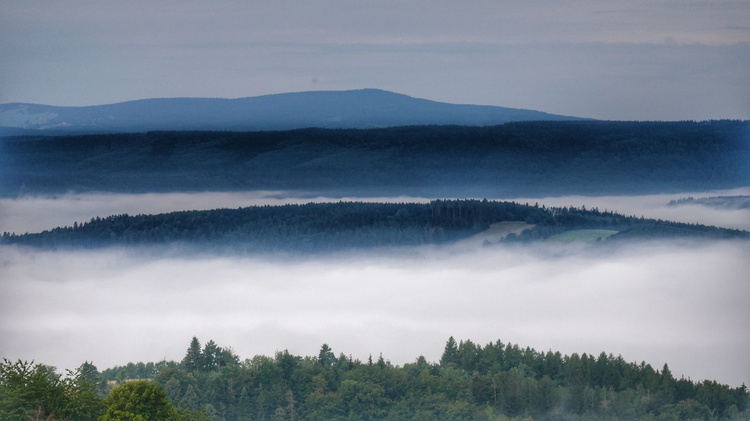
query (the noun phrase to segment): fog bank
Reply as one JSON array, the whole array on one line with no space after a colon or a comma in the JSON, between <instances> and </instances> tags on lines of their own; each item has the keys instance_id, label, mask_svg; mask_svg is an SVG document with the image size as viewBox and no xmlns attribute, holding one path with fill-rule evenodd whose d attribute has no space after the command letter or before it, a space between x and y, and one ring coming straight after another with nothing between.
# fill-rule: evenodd
<instances>
[{"instance_id":1,"label":"fog bank","mask_svg":"<svg viewBox=\"0 0 750 421\"><path fill-rule=\"evenodd\" d=\"M393 253L306 260L214 257L149 256L148 252L113 250L87 252L33 251L6 246L0 247L0 357L33 360L72 369L88 359L102 369L135 361L181 360L193 335L231 347L243 358L287 349L294 354L316 356L322 343L328 343L337 355L342 352L363 360L380 353L396 365L411 362L422 354L430 361L438 361L448 336L484 344L499 339L544 351L621 354L628 361L646 361L659 370L666 361L675 375L698 380L706 378L735 386L750 382L750 336L747 332L750 260L748 242L713 242L701 244L640 243L598 254L587 248L560 254L554 249L519 247L493 247L461 252L425 247L407 258Z\"/></svg>"},{"instance_id":2,"label":"fog bank","mask_svg":"<svg viewBox=\"0 0 750 421\"><path fill-rule=\"evenodd\" d=\"M391 197L332 197L310 196L300 192L256 191L242 192L151 193L141 194L96 193L74 194L55 196L24 196L12 199L0 198L0 232L14 232L18 234L29 232L38 232L60 226L72 226L74 222L88 222L92 217L122 214L154 214L190 210L201 210L269 205L302 204L312 202L361 201L376 202L429 202L426 198L405 196Z\"/></svg>"}]
</instances>

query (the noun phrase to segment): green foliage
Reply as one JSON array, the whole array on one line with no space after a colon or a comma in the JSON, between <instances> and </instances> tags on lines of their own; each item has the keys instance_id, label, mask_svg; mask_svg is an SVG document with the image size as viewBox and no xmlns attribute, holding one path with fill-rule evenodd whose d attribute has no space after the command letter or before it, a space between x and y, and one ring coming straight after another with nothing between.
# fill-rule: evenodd
<instances>
[{"instance_id":1,"label":"green foliage","mask_svg":"<svg viewBox=\"0 0 750 421\"><path fill-rule=\"evenodd\" d=\"M99 420L104 421L127 420L138 421L151 421L176 419L177 410L168 399L165 392L152 382L140 380L126 383L114 389L105 400L106 409L104 415Z\"/></svg>"},{"instance_id":2,"label":"green foliage","mask_svg":"<svg viewBox=\"0 0 750 421\"><path fill-rule=\"evenodd\" d=\"M42 364L4 361L0 369L0 420L48 419L53 420L167 420L190 421L221 420L373 420L381 419L454 420L558 419L562 420L623 419L645 420L664 419L712 420L717 419L750 420L749 394L745 385L734 388L708 380L698 383L683 378L675 379L666 363L660 371L645 363L627 363L622 357L602 352L597 356L582 354L563 355L552 351L542 352L499 341L481 345L468 340L449 338L439 364L430 363L423 356L399 368L381 357L365 363L342 354L336 357L329 345L323 345L317 356L300 357L283 350L272 357L258 355L242 362L191 369L185 364L169 363L143 364L155 368L154 380L124 381L103 398L98 393L96 367L87 362L64 378ZM111 369L97 375L99 380L111 377ZM221 347L209 340L209 349Z\"/></svg>"},{"instance_id":3,"label":"green foliage","mask_svg":"<svg viewBox=\"0 0 750 421\"><path fill-rule=\"evenodd\" d=\"M113 381L121 383L127 380L136 379L153 379L156 374L168 367L174 367L178 365L178 363L171 361L161 361L156 363L152 362L145 363L141 362L135 363L130 362L124 366L118 366L106 369L101 373L100 378L103 381Z\"/></svg>"},{"instance_id":4,"label":"green foliage","mask_svg":"<svg viewBox=\"0 0 750 421\"><path fill-rule=\"evenodd\" d=\"M201 347L200 343L196 337L193 337L187 352L182 362L183 367L187 370L192 372L196 370L204 368L204 356Z\"/></svg>"},{"instance_id":5,"label":"green foliage","mask_svg":"<svg viewBox=\"0 0 750 421\"><path fill-rule=\"evenodd\" d=\"M559 241L567 243L570 242L575 242L600 241L609 237L617 233L615 230L591 229L579 229L577 230L570 230L550 237L551 240Z\"/></svg>"},{"instance_id":6,"label":"green foliage","mask_svg":"<svg viewBox=\"0 0 750 421\"><path fill-rule=\"evenodd\" d=\"M562 355L558 352L542 352L499 341L482 346L469 340L456 341L452 337L447 341L440 364L428 363L423 356L402 367L393 366L381 356L362 363L344 355L337 357L325 343L316 357L296 357L285 351L276 353L275 357L257 356L238 364L222 367L215 371L186 372L184 367L165 368L154 380L165 388L181 384L181 392L170 399L178 405L184 405L189 395L192 407L211 408L216 418L229 420L272 419L338 420L353 419L492 419L529 418L574 420L592 419L703 419L749 417L747 388L732 388L712 382L694 383L683 378L675 380L666 364L659 371L644 363L628 363L620 356L602 353L597 356L582 354Z\"/></svg>"},{"instance_id":7,"label":"green foliage","mask_svg":"<svg viewBox=\"0 0 750 421\"><path fill-rule=\"evenodd\" d=\"M213 340L208 341L201 351L200 343L196 337L193 337L185 356L180 364L189 372L202 371L212 371L217 370L224 366L231 365L239 363L239 358L235 355L231 349L219 347Z\"/></svg>"},{"instance_id":8,"label":"green foliage","mask_svg":"<svg viewBox=\"0 0 750 421\"><path fill-rule=\"evenodd\" d=\"M68 371L68 376L66 380L66 384L68 400L66 413L69 418L82 421L89 420L96 420L103 410L103 405L102 398L106 393L102 382L99 381L99 373L96 367L88 362L86 362L73 372Z\"/></svg>"},{"instance_id":9,"label":"green foliage","mask_svg":"<svg viewBox=\"0 0 750 421\"><path fill-rule=\"evenodd\" d=\"M145 381L128 382L116 388L108 395L104 386L103 376L93 364L86 362L63 377L51 367L31 362L18 361L14 363L4 359L0 367L0 420L69 420L84 421L107 420L161 420L202 421L208 419L203 411L176 410L166 398L166 394L153 383Z\"/></svg>"},{"instance_id":10,"label":"green foliage","mask_svg":"<svg viewBox=\"0 0 750 421\"><path fill-rule=\"evenodd\" d=\"M34 414L38 417L64 417L66 409L66 389L60 375L56 373L53 367L21 361L13 363L4 358L0 371L0 419L7 420L24 420Z\"/></svg>"},{"instance_id":11,"label":"green foliage","mask_svg":"<svg viewBox=\"0 0 750 421\"><path fill-rule=\"evenodd\" d=\"M444 351L440 360L440 364L444 366L452 365L456 366L459 362L458 353L458 347L456 343L454 338L451 336L448 340L445 347Z\"/></svg>"},{"instance_id":12,"label":"green foliage","mask_svg":"<svg viewBox=\"0 0 750 421\"><path fill-rule=\"evenodd\" d=\"M98 393L102 390L98 386L98 372L95 366L87 362L74 371L69 371L68 376L64 378L51 367L31 362L18 361L14 363L4 359L0 367L0 420L55 419L96 420L102 409L101 397Z\"/></svg>"}]
</instances>

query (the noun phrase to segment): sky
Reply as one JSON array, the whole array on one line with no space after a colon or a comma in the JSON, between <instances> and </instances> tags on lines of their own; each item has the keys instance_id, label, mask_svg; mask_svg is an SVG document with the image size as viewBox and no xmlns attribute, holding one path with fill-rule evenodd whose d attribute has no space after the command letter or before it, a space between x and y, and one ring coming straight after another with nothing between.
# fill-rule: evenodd
<instances>
[{"instance_id":1,"label":"sky","mask_svg":"<svg viewBox=\"0 0 750 421\"><path fill-rule=\"evenodd\" d=\"M75 106L104 104L152 97L211 97L234 98L295 91L377 88L444 102L495 105L602 119L627 120L663 120L750 119L750 3L746 0L645 0L603 1L479 0L464 2L441 0L410 0L350 1L338 0L224 1L170 0L152 1L7 0L0 3L0 103L25 102Z\"/></svg>"}]
</instances>

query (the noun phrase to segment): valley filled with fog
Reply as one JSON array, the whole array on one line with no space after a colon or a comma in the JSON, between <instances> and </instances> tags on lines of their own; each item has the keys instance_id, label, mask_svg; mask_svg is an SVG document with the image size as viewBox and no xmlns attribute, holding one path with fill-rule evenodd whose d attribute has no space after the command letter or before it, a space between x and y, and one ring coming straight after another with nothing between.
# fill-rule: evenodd
<instances>
[{"instance_id":1,"label":"valley filled with fog","mask_svg":"<svg viewBox=\"0 0 750 421\"><path fill-rule=\"evenodd\" d=\"M749 249L748 242L714 241L706 242L638 242L610 249L582 244L543 243L531 245L476 247L432 247L375 251L319 257L182 255L179 250L154 255L147 249L118 249L50 251L3 246L0 255L0 355L71 368L91 360L101 369L129 362L182 358L192 335L232 348L242 359L286 349L295 354L315 356L323 343L361 360L381 354L396 365L414 361L420 355L437 362L449 335L483 344L499 339L542 350L550 349L565 353L620 354L628 361L645 361L659 369L666 361L675 375L700 380L706 378L736 386L750 381L750 363L745 356L750 343L745 322L750 318ZM33 232L113 214L159 213L180 210L340 200L427 202L429 198L328 198L276 192L190 193L130 195L100 194L0 199L0 232ZM641 196L522 198L501 198L550 206L584 206L617 211L624 214L750 230L749 209L720 209L699 205L666 206L669 201L686 197L749 195L750 188L736 190Z\"/></svg>"}]
</instances>

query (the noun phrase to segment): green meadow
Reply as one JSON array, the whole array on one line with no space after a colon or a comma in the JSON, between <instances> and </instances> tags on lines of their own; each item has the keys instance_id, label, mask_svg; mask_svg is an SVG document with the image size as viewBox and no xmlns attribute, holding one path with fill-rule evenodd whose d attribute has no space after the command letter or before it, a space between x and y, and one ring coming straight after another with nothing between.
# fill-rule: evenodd
<instances>
[{"instance_id":1,"label":"green meadow","mask_svg":"<svg viewBox=\"0 0 750 421\"><path fill-rule=\"evenodd\" d=\"M600 239L603 240L616 233L619 231L600 229L581 229L577 230L570 230L550 237L550 240L554 241L569 242L596 241Z\"/></svg>"}]
</instances>

